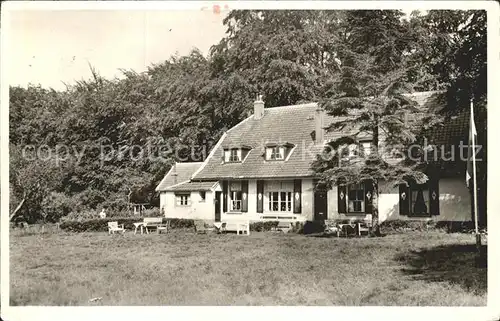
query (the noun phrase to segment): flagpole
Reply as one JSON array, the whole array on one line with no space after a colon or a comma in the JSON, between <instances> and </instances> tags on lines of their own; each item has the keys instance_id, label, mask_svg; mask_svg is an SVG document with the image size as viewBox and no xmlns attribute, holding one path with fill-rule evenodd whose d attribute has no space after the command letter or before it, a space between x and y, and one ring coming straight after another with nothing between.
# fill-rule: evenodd
<instances>
[{"instance_id":1,"label":"flagpole","mask_svg":"<svg viewBox=\"0 0 500 321\"><path fill-rule=\"evenodd\" d=\"M476 165L476 158L475 137L477 136L477 132L475 129L474 115L473 108L473 101L471 98L470 102L471 114L471 124L472 146L472 153L473 175L472 173L473 183L474 215L475 223L476 245L478 247L478 251L480 251L481 243L481 237L479 233L478 222L478 216L477 193L477 188Z\"/></svg>"}]
</instances>

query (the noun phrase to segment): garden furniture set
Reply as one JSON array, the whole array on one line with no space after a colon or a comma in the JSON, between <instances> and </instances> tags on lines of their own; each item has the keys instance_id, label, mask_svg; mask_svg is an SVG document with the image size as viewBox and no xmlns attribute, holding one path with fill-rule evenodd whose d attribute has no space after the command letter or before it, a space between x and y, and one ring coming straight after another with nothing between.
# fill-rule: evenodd
<instances>
[{"instance_id":1,"label":"garden furniture set","mask_svg":"<svg viewBox=\"0 0 500 321\"><path fill-rule=\"evenodd\" d=\"M338 237L343 236L347 237L350 235L360 236L364 233L369 234L371 230L371 217L368 217L363 220L357 219L328 220L325 220L325 228L324 232L327 234L336 234Z\"/></svg>"},{"instance_id":2,"label":"garden furniture set","mask_svg":"<svg viewBox=\"0 0 500 321\"><path fill-rule=\"evenodd\" d=\"M237 235L250 235L250 222L248 221L220 222L215 222L212 227L207 227L204 221L200 220L195 220L194 223L196 233L202 234L210 231L214 231L218 233L224 233L230 230L235 230ZM163 231L168 232L170 225L170 221L163 223L163 217L146 217L140 222L133 223L134 227L134 235L140 230L140 234L150 234L150 230L155 230L159 234ZM125 231L124 224L119 225L117 221L108 222L108 233L113 234L118 233L123 234Z\"/></svg>"}]
</instances>

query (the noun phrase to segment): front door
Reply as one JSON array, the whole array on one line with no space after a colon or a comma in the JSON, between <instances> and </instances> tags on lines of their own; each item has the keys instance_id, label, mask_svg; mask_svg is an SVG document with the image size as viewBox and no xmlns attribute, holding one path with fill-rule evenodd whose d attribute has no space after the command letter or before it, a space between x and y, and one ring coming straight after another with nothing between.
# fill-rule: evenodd
<instances>
[{"instance_id":1,"label":"front door","mask_svg":"<svg viewBox=\"0 0 500 321\"><path fill-rule=\"evenodd\" d=\"M328 218L327 217L327 191L325 190L318 190L314 192L314 220L317 221L323 221Z\"/></svg>"},{"instance_id":2,"label":"front door","mask_svg":"<svg viewBox=\"0 0 500 321\"><path fill-rule=\"evenodd\" d=\"M215 220L216 222L220 222L221 220L221 208L220 204L221 198L221 193L220 191L216 191L215 194L214 204L215 208Z\"/></svg>"}]
</instances>

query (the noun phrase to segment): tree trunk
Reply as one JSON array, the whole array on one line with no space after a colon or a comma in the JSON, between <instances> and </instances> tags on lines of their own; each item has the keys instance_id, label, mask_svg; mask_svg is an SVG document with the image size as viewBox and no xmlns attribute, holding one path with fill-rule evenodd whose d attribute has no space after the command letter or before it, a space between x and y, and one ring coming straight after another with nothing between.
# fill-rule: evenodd
<instances>
[{"instance_id":1,"label":"tree trunk","mask_svg":"<svg viewBox=\"0 0 500 321\"><path fill-rule=\"evenodd\" d=\"M372 223L371 236L381 236L379 225L379 211L378 204L379 196L378 183L377 179L372 179L371 183L373 187L372 204ZM380 157L378 149L379 141L378 117L375 116L375 122L377 125L373 127L372 132L372 154L376 157Z\"/></svg>"},{"instance_id":2,"label":"tree trunk","mask_svg":"<svg viewBox=\"0 0 500 321\"><path fill-rule=\"evenodd\" d=\"M19 211L22 207L25 202L26 198L24 197L18 205L10 216L9 221L13 221L11 220L17 215Z\"/></svg>"},{"instance_id":3,"label":"tree trunk","mask_svg":"<svg viewBox=\"0 0 500 321\"><path fill-rule=\"evenodd\" d=\"M372 206L372 227L371 232L372 236L379 236L381 235L380 231L379 222L379 214L378 205L379 197L378 188L378 184L377 180L372 180L373 187Z\"/></svg>"}]
</instances>

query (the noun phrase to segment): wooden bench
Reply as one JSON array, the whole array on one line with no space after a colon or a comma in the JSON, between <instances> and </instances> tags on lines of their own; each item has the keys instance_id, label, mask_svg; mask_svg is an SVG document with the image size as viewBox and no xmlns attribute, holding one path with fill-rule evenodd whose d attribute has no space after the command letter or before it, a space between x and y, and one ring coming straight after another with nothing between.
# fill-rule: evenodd
<instances>
[{"instance_id":1,"label":"wooden bench","mask_svg":"<svg viewBox=\"0 0 500 321\"><path fill-rule=\"evenodd\" d=\"M167 232L168 232L168 221L166 224L162 223L164 218L160 217L151 217L147 218L147 217L143 219L143 226L145 229L147 234L149 234L149 229L151 228L156 229L156 230L158 234L163 230Z\"/></svg>"},{"instance_id":2,"label":"wooden bench","mask_svg":"<svg viewBox=\"0 0 500 321\"><path fill-rule=\"evenodd\" d=\"M250 222L247 220L243 220L239 221L235 220L233 221L227 221L226 224L226 231L236 231L237 234L244 234L249 235L250 233Z\"/></svg>"},{"instance_id":3,"label":"wooden bench","mask_svg":"<svg viewBox=\"0 0 500 321\"><path fill-rule=\"evenodd\" d=\"M271 230L285 233L287 233L293 228L293 224L292 222L280 221L279 221L278 225L274 228Z\"/></svg>"}]
</instances>

